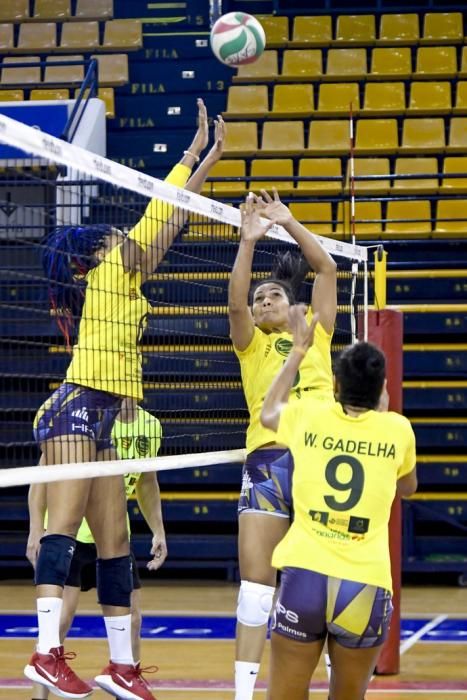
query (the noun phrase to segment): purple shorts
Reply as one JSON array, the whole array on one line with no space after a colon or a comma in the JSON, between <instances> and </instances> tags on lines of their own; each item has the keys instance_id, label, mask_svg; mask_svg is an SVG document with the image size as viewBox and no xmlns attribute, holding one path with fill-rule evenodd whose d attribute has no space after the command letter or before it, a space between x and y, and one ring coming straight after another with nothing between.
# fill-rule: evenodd
<instances>
[{"instance_id":1,"label":"purple shorts","mask_svg":"<svg viewBox=\"0 0 467 700\"><path fill-rule=\"evenodd\" d=\"M65 382L49 397L39 409L34 420L34 437L37 443L41 443L52 438L69 435L85 437L96 442L97 451L112 448L111 434L113 423L120 409L122 398L115 395L74 384Z\"/></svg>"},{"instance_id":2,"label":"purple shorts","mask_svg":"<svg viewBox=\"0 0 467 700\"><path fill-rule=\"evenodd\" d=\"M328 635L341 645L348 648L370 648L382 645L387 636L393 608L391 594L385 589L370 585L333 577L312 571L298 568L285 568L282 572L280 589L273 616L272 629L276 633L299 642L311 642L323 639Z\"/></svg>"},{"instance_id":3,"label":"purple shorts","mask_svg":"<svg viewBox=\"0 0 467 700\"><path fill-rule=\"evenodd\" d=\"M243 470L242 487L239 500L238 509L239 513L246 512L261 512L289 518L291 517L291 486L293 467L293 457L288 449L263 449L254 451L248 455Z\"/></svg>"}]
</instances>

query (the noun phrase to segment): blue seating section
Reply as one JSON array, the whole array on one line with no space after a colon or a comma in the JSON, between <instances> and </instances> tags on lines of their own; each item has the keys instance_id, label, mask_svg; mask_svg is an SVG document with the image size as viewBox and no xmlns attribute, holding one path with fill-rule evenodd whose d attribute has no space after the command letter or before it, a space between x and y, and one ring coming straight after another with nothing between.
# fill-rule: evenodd
<instances>
[{"instance_id":1,"label":"blue seating section","mask_svg":"<svg viewBox=\"0 0 467 700\"><path fill-rule=\"evenodd\" d=\"M164 448L160 453L195 452L228 449L240 449L244 447L245 433L247 425L247 415L237 418L207 418L206 420L185 418L176 419L168 417L162 418L164 434ZM465 449L467 445L467 419L451 418L438 423L439 419L417 418L412 422L418 447L422 452L427 450ZM0 426L0 445L6 446L10 444L25 445L32 440L31 423L23 420L4 420Z\"/></svg>"},{"instance_id":2,"label":"blue seating section","mask_svg":"<svg viewBox=\"0 0 467 700\"><path fill-rule=\"evenodd\" d=\"M157 140L161 139L161 134L165 134L165 130L173 131L175 129L193 130L197 115L195 99L188 100L185 94L140 94L136 87L132 87L137 93L129 95L122 94L119 98L119 104L118 118L114 120L113 129L115 135L122 131L130 129L148 129L157 127L158 133ZM222 93L216 93L206 99L206 103L209 114L217 114L224 110L225 104L225 98ZM189 85L195 95L201 91L200 80L196 81L192 80ZM179 85L181 90L186 89L187 85ZM189 81L183 80L185 84Z\"/></svg>"},{"instance_id":3,"label":"blue seating section","mask_svg":"<svg viewBox=\"0 0 467 700\"><path fill-rule=\"evenodd\" d=\"M114 0L114 18L126 18L130 17L141 18L148 18L150 22L147 26L150 27L151 32L158 31L163 27L165 30L170 32L173 27L174 18L174 14L177 15L177 24L180 22L184 30L208 30L209 26L209 5L199 0L186 0L181 7L168 3L148 3L147 0Z\"/></svg>"},{"instance_id":4,"label":"blue seating section","mask_svg":"<svg viewBox=\"0 0 467 700\"><path fill-rule=\"evenodd\" d=\"M240 371L238 363L231 349L219 350L215 346L205 351L194 348L181 352L161 346L156 352L147 352L143 354L143 369L147 379L163 378L177 376L186 378L209 379L221 378L240 379ZM432 350L423 346L416 348L409 346L404 353L405 376L409 378L414 377L436 378L441 377L457 377L460 373L465 376L467 369L467 348L463 350L447 347L441 350ZM51 353L46 350L41 353L36 350L29 355L24 354L13 356L5 355L0 357L0 373L5 377L19 375L62 377L69 363L70 356L63 349L58 353Z\"/></svg>"},{"instance_id":5,"label":"blue seating section","mask_svg":"<svg viewBox=\"0 0 467 700\"><path fill-rule=\"evenodd\" d=\"M410 280L388 279L388 303L396 305L409 303L414 304L463 302L465 298L466 292L467 277L464 271L462 276L450 278L421 279L417 278ZM216 279L216 274L213 274L212 281L201 280L194 285L192 280L176 279L164 281L163 285L157 279L144 284L144 294L153 303L168 301L172 304L184 304L189 293L192 302L204 305L225 302L228 283L227 273L224 279ZM0 268L0 301L19 303L24 302L29 306L33 303L41 308L47 301L47 287L43 277L33 275L27 280L21 279L16 283L12 281L10 272L4 276ZM373 286L370 282L369 290L372 297ZM345 282L340 285L343 292Z\"/></svg>"}]
</instances>

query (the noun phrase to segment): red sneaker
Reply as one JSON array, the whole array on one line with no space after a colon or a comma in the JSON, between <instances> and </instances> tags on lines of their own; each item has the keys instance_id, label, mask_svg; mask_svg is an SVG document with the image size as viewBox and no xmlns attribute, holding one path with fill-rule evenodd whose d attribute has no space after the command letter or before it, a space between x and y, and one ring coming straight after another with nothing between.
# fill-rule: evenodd
<instances>
[{"instance_id":1,"label":"red sneaker","mask_svg":"<svg viewBox=\"0 0 467 700\"><path fill-rule=\"evenodd\" d=\"M35 652L31 658L30 663L24 667L24 672L25 676L34 682L38 683L47 687L51 692L60 697L69 698L84 698L88 696L92 693L92 687L80 679L68 665L67 661L76 658L75 652L64 652L64 646L53 648L47 653L43 653Z\"/></svg>"},{"instance_id":2,"label":"red sneaker","mask_svg":"<svg viewBox=\"0 0 467 700\"><path fill-rule=\"evenodd\" d=\"M95 681L100 687L121 700L156 700L155 696L151 693L150 688L147 682L143 677L142 673L152 673L158 671L157 667L153 666L145 668L141 668L139 663L135 665L129 664L118 664L110 661L108 666L103 670L101 675L95 677Z\"/></svg>"}]
</instances>

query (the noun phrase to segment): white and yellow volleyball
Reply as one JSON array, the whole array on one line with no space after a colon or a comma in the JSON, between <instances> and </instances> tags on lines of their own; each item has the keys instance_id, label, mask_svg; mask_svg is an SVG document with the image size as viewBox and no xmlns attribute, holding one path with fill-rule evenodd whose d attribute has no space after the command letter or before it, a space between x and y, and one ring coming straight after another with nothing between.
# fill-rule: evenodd
<instances>
[{"instance_id":1,"label":"white and yellow volleyball","mask_svg":"<svg viewBox=\"0 0 467 700\"><path fill-rule=\"evenodd\" d=\"M223 63L233 67L253 62L263 53L266 42L265 32L259 21L251 15L243 12L231 12L220 17L213 26L210 35L210 42L212 50L217 59Z\"/></svg>"}]
</instances>

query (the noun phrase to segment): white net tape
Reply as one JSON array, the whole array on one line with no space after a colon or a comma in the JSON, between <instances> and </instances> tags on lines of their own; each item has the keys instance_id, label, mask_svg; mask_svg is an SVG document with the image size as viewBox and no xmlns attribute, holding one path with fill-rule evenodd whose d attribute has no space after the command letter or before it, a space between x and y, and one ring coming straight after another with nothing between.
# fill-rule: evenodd
<instances>
[{"instance_id":1,"label":"white net tape","mask_svg":"<svg viewBox=\"0 0 467 700\"><path fill-rule=\"evenodd\" d=\"M77 169L90 176L99 178L116 186L132 190L150 198L158 198L187 210L236 227L240 227L240 211L233 207L194 193L190 193L182 189L137 171L74 145L63 141L3 115L0 115L0 141L53 162ZM367 249L361 246L316 236L322 247L331 254L342 256L362 262L368 259ZM268 232L268 236L292 243L296 243L281 226L275 225Z\"/></svg>"},{"instance_id":2,"label":"white net tape","mask_svg":"<svg viewBox=\"0 0 467 700\"><path fill-rule=\"evenodd\" d=\"M36 466L4 469L0 470L0 488L41 483L122 475L128 473L138 473L202 467L216 465L230 464L245 461L246 451L241 449L180 455L176 455L144 459L83 462L76 464L60 464L43 467Z\"/></svg>"},{"instance_id":3,"label":"white net tape","mask_svg":"<svg viewBox=\"0 0 467 700\"><path fill-rule=\"evenodd\" d=\"M91 178L97 178L116 187L135 192L148 198L157 198L196 214L236 227L240 227L240 210L234 207L187 191L137 171L79 147L63 141L8 117L0 114L0 141L37 157L47 163L60 164ZM228 464L245 461L245 450L222 451L177 455L139 460L121 460L72 464L61 464L40 468L36 466L0 469L0 487L85 478L92 478L123 474L131 471L145 472ZM331 254L354 262L356 268L362 263L365 270L368 259L368 248L323 237L315 236L323 248ZM268 236L295 244L295 242L282 227L275 225L268 231ZM3 165L9 165L9 161L5 161Z\"/></svg>"}]
</instances>

